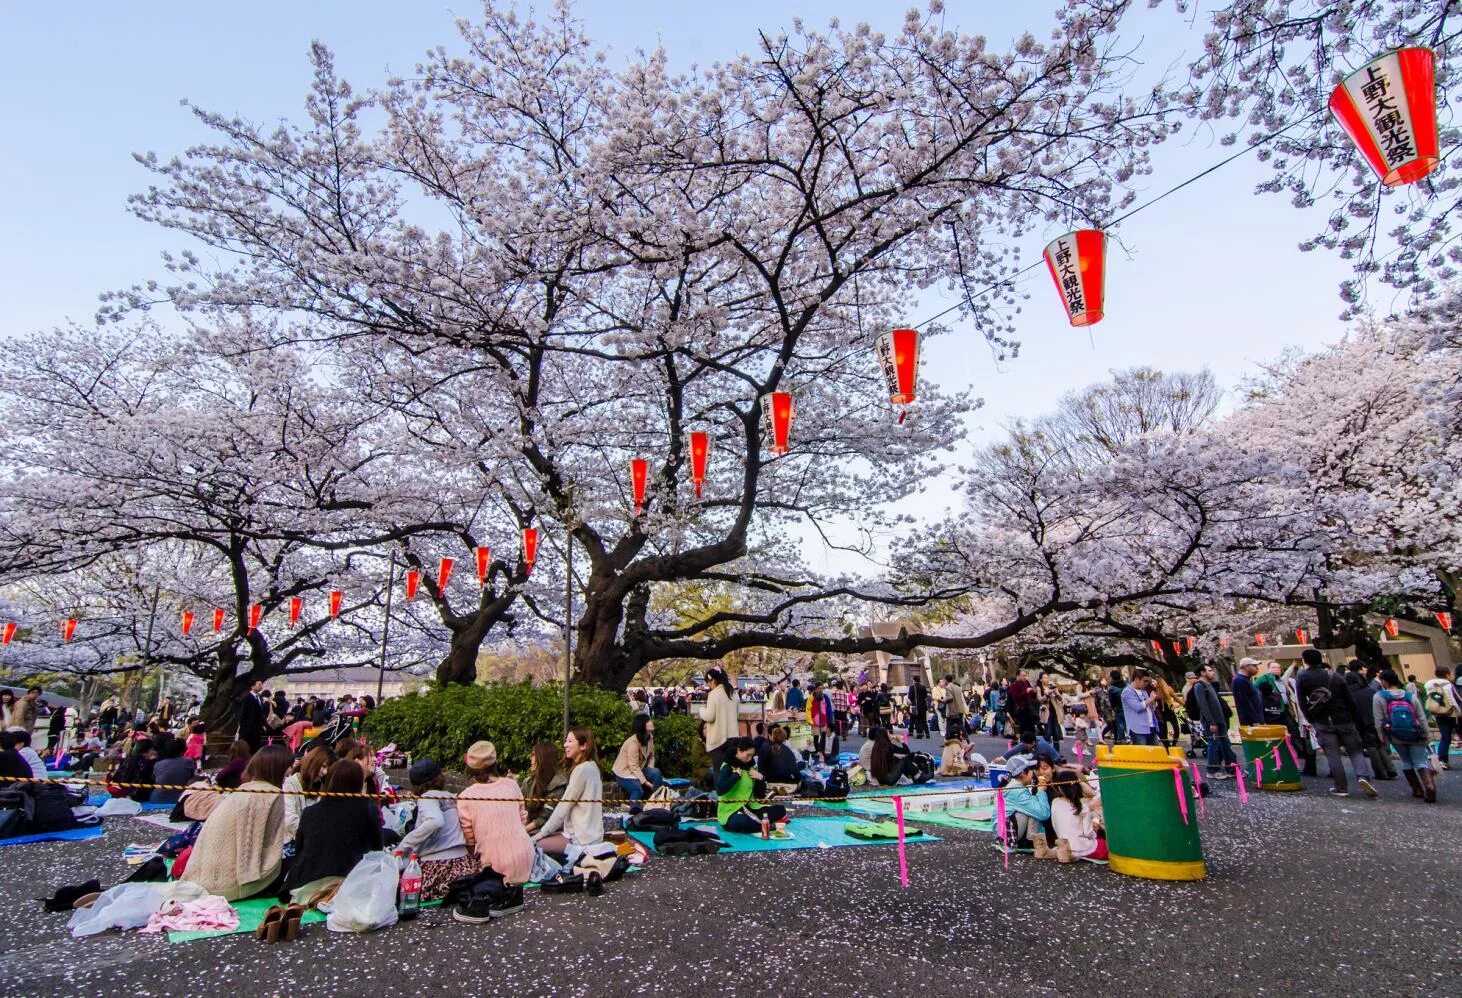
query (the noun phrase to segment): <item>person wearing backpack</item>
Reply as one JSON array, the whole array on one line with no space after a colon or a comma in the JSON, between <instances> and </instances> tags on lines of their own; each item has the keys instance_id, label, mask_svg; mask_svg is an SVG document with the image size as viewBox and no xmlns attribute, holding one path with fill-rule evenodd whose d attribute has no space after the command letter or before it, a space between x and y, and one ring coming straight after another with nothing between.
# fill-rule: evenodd
<instances>
[{"instance_id":1,"label":"person wearing backpack","mask_svg":"<svg viewBox=\"0 0 1462 998\"><path fill-rule=\"evenodd\" d=\"M1372 700L1375 727L1396 751L1402 769L1414 796L1430 803L1436 802L1435 774L1431 770L1428 757L1431 734L1424 710L1415 694L1404 688L1401 680L1394 670L1385 669L1378 675L1383 687Z\"/></svg>"},{"instance_id":2,"label":"person wearing backpack","mask_svg":"<svg viewBox=\"0 0 1462 998\"><path fill-rule=\"evenodd\" d=\"M1364 754L1356 724L1354 702L1343 679L1328 669L1322 654L1317 648L1304 649L1302 658L1306 666L1297 679L1298 700L1303 715L1313 727L1328 761L1332 785L1329 792L1334 796L1349 797L1342 753L1349 755L1358 785L1369 798L1379 795L1369 781L1373 776L1369 761Z\"/></svg>"},{"instance_id":3,"label":"person wearing backpack","mask_svg":"<svg viewBox=\"0 0 1462 998\"><path fill-rule=\"evenodd\" d=\"M1459 704L1450 671L1446 666L1436 666L1434 678L1426 682L1424 705L1430 721L1435 723L1438 733L1438 755L1443 769L1450 770L1449 751L1459 718Z\"/></svg>"}]
</instances>

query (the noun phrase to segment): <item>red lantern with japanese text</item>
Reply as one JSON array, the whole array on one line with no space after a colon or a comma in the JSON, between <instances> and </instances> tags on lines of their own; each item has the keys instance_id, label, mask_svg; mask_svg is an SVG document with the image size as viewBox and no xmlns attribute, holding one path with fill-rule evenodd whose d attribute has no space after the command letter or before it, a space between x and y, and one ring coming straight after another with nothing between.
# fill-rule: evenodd
<instances>
[{"instance_id":1,"label":"red lantern with japanese text","mask_svg":"<svg viewBox=\"0 0 1462 998\"><path fill-rule=\"evenodd\" d=\"M417 570L407 570L405 578L405 591L407 600L414 600L420 583L420 572Z\"/></svg>"},{"instance_id":2,"label":"red lantern with japanese text","mask_svg":"<svg viewBox=\"0 0 1462 998\"><path fill-rule=\"evenodd\" d=\"M1231 645L1231 639L1226 635L1222 635L1219 640L1220 648L1225 651L1229 649Z\"/></svg>"},{"instance_id":3,"label":"red lantern with japanese text","mask_svg":"<svg viewBox=\"0 0 1462 998\"><path fill-rule=\"evenodd\" d=\"M447 557L443 557L440 561L439 566L437 590L439 595L444 595L454 564L454 559Z\"/></svg>"},{"instance_id":4,"label":"red lantern with japanese text","mask_svg":"<svg viewBox=\"0 0 1462 998\"><path fill-rule=\"evenodd\" d=\"M1190 653L1193 651L1196 645L1196 637L1191 635L1185 637L1186 650Z\"/></svg>"},{"instance_id":5,"label":"red lantern with japanese text","mask_svg":"<svg viewBox=\"0 0 1462 998\"><path fill-rule=\"evenodd\" d=\"M643 511L646 497L648 480L648 460L641 458L633 458L630 463L631 481L635 514L639 516Z\"/></svg>"},{"instance_id":6,"label":"red lantern with japanese text","mask_svg":"<svg viewBox=\"0 0 1462 998\"><path fill-rule=\"evenodd\" d=\"M916 384L919 353L918 332L913 329L896 329L877 340L876 353L885 378L891 404L902 408L916 401ZM904 414L901 410L899 417L901 423Z\"/></svg>"},{"instance_id":7,"label":"red lantern with japanese text","mask_svg":"<svg viewBox=\"0 0 1462 998\"><path fill-rule=\"evenodd\" d=\"M1266 642L1266 636L1262 633L1257 633L1256 636L1256 642L1257 646L1265 646Z\"/></svg>"},{"instance_id":8,"label":"red lantern with japanese text","mask_svg":"<svg viewBox=\"0 0 1462 998\"><path fill-rule=\"evenodd\" d=\"M476 572L480 590L485 588L490 564L491 552L488 546L478 546L475 551L476 559Z\"/></svg>"},{"instance_id":9,"label":"red lantern with japanese text","mask_svg":"<svg viewBox=\"0 0 1462 998\"><path fill-rule=\"evenodd\" d=\"M1160 641L1154 639L1149 641L1155 655L1162 657L1164 653L1163 651L1163 647Z\"/></svg>"},{"instance_id":10,"label":"red lantern with japanese text","mask_svg":"<svg viewBox=\"0 0 1462 998\"><path fill-rule=\"evenodd\" d=\"M1072 326L1081 327L1094 325L1104 317L1105 233L1095 229L1081 229L1066 234L1051 242L1045 249L1044 256Z\"/></svg>"},{"instance_id":11,"label":"red lantern with japanese text","mask_svg":"<svg viewBox=\"0 0 1462 998\"><path fill-rule=\"evenodd\" d=\"M263 608L261 604L254 604L250 606L249 615L249 632L251 633L257 629L262 618Z\"/></svg>"},{"instance_id":12,"label":"red lantern with japanese text","mask_svg":"<svg viewBox=\"0 0 1462 998\"><path fill-rule=\"evenodd\" d=\"M707 472L709 449L709 434L704 431L693 431L689 433L691 480L694 487L696 499L700 499Z\"/></svg>"},{"instance_id":13,"label":"red lantern with japanese text","mask_svg":"<svg viewBox=\"0 0 1462 998\"><path fill-rule=\"evenodd\" d=\"M1309 644L1310 639L1309 634L1305 629L1296 629L1294 633L1298 643L1302 645Z\"/></svg>"},{"instance_id":14,"label":"red lantern with japanese text","mask_svg":"<svg viewBox=\"0 0 1462 998\"><path fill-rule=\"evenodd\" d=\"M184 637L189 636L194 623L194 613L190 611L183 611L181 615L181 632Z\"/></svg>"},{"instance_id":15,"label":"red lantern with japanese text","mask_svg":"<svg viewBox=\"0 0 1462 998\"><path fill-rule=\"evenodd\" d=\"M291 597L289 611L289 622L291 627L297 626L302 612L303 602L303 598L298 596Z\"/></svg>"},{"instance_id":16,"label":"red lantern with japanese text","mask_svg":"<svg viewBox=\"0 0 1462 998\"><path fill-rule=\"evenodd\" d=\"M1435 613L1440 626L1445 631L1450 632L1452 629L1453 618L1450 612L1443 611Z\"/></svg>"},{"instance_id":17,"label":"red lantern with japanese text","mask_svg":"<svg viewBox=\"0 0 1462 998\"><path fill-rule=\"evenodd\" d=\"M343 599L343 591L339 590L332 590L329 596L329 609L331 618L338 617Z\"/></svg>"},{"instance_id":18,"label":"red lantern with japanese text","mask_svg":"<svg viewBox=\"0 0 1462 998\"><path fill-rule=\"evenodd\" d=\"M226 610L217 607L213 612L213 632L217 633L221 632L226 614Z\"/></svg>"},{"instance_id":19,"label":"red lantern with japanese text","mask_svg":"<svg viewBox=\"0 0 1462 998\"><path fill-rule=\"evenodd\" d=\"M3 631L3 635L0 635L0 644L6 645L10 644L16 632L18 625L14 622L7 622L4 626Z\"/></svg>"},{"instance_id":20,"label":"red lantern with japanese text","mask_svg":"<svg viewBox=\"0 0 1462 998\"><path fill-rule=\"evenodd\" d=\"M1394 618L1389 618L1385 620L1383 625L1386 633L1393 639L1399 636L1399 621Z\"/></svg>"},{"instance_id":21,"label":"red lantern with japanese text","mask_svg":"<svg viewBox=\"0 0 1462 998\"><path fill-rule=\"evenodd\" d=\"M536 560L536 554L538 543L538 532L536 528L529 527L522 530L522 555L527 571L530 573Z\"/></svg>"},{"instance_id":22,"label":"red lantern with japanese text","mask_svg":"<svg viewBox=\"0 0 1462 998\"><path fill-rule=\"evenodd\" d=\"M790 432L794 411L792 396L786 392L771 392L760 399L769 439L769 449L775 455L784 455L790 451Z\"/></svg>"},{"instance_id":23,"label":"red lantern with japanese text","mask_svg":"<svg viewBox=\"0 0 1462 998\"><path fill-rule=\"evenodd\" d=\"M67 618L62 625L62 634L63 640L68 641L72 640L77 626L77 618Z\"/></svg>"},{"instance_id":24,"label":"red lantern with japanese text","mask_svg":"<svg viewBox=\"0 0 1462 998\"><path fill-rule=\"evenodd\" d=\"M1440 162L1436 107L1435 54L1427 48L1413 47L1387 52L1345 78L1332 94L1329 104L1332 113L1386 187L1414 183L1430 174Z\"/></svg>"}]
</instances>

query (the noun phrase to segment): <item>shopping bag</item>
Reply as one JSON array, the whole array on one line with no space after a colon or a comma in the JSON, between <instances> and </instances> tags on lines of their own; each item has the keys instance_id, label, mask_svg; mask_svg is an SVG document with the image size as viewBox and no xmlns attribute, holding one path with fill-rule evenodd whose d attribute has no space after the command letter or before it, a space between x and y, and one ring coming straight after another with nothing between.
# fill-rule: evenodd
<instances>
[{"instance_id":1,"label":"shopping bag","mask_svg":"<svg viewBox=\"0 0 1462 998\"><path fill-rule=\"evenodd\" d=\"M366 854L348 874L335 896L327 922L327 929L338 932L367 932L393 925L398 921L397 898L400 876L395 857L383 851Z\"/></svg>"}]
</instances>

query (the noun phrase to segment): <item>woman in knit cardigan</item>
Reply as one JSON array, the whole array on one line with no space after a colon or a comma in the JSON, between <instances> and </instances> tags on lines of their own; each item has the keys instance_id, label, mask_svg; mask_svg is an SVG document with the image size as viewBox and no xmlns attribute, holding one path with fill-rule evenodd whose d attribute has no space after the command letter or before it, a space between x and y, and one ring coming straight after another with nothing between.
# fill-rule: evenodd
<instances>
[{"instance_id":1,"label":"woman in knit cardigan","mask_svg":"<svg viewBox=\"0 0 1462 998\"><path fill-rule=\"evenodd\" d=\"M279 879L283 867L282 854L286 836L283 796L278 793L293 759L284 746L269 745L253 755L244 771L239 792L225 794L202 827L181 879L200 884L208 892L235 901L269 893Z\"/></svg>"},{"instance_id":2,"label":"woman in knit cardigan","mask_svg":"<svg viewBox=\"0 0 1462 998\"><path fill-rule=\"evenodd\" d=\"M602 842L604 838L602 799L603 795L602 777L598 768L596 743L592 731L586 728L574 728L567 733L564 743L565 763L572 767L564 796L534 838L548 855L566 854L570 846L586 847Z\"/></svg>"}]
</instances>

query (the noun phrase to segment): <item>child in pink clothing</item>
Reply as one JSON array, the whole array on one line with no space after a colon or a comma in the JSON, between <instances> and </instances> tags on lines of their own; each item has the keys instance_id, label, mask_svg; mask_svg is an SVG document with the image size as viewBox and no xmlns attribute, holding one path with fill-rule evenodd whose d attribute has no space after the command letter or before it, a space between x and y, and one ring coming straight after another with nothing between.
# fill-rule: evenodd
<instances>
[{"instance_id":1,"label":"child in pink clothing","mask_svg":"<svg viewBox=\"0 0 1462 998\"><path fill-rule=\"evenodd\" d=\"M195 722L192 727L191 732L186 740L184 758L193 760L201 766L203 758L206 739L205 733L205 725L201 722Z\"/></svg>"}]
</instances>

